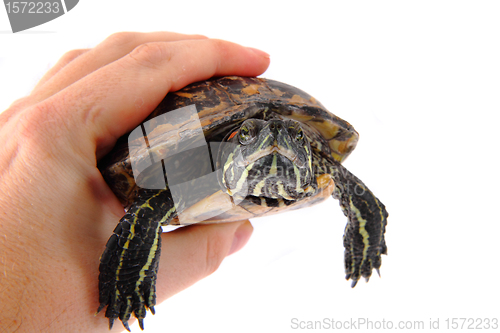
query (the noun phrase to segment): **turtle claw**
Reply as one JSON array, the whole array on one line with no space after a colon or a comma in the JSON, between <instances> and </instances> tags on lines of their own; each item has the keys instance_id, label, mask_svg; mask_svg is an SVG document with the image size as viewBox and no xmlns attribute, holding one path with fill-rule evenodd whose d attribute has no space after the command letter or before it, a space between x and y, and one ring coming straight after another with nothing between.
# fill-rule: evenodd
<instances>
[{"instance_id":1,"label":"turtle claw","mask_svg":"<svg viewBox=\"0 0 500 333\"><path fill-rule=\"evenodd\" d=\"M376 271L379 277L381 277L380 271L379 268L375 268Z\"/></svg>"},{"instance_id":2,"label":"turtle claw","mask_svg":"<svg viewBox=\"0 0 500 333\"><path fill-rule=\"evenodd\" d=\"M142 318L140 318L139 320L138 318L138 323L140 328L142 329L140 330L144 330L144 322Z\"/></svg>"},{"instance_id":3,"label":"turtle claw","mask_svg":"<svg viewBox=\"0 0 500 333\"><path fill-rule=\"evenodd\" d=\"M111 330L113 326L114 322L114 318L109 318L109 330Z\"/></svg>"},{"instance_id":4,"label":"turtle claw","mask_svg":"<svg viewBox=\"0 0 500 333\"><path fill-rule=\"evenodd\" d=\"M353 278L351 284L351 288L354 288L356 286L359 279L360 278ZM346 274L345 279L347 280L351 279L352 274L351 273L347 273L349 274Z\"/></svg>"},{"instance_id":5,"label":"turtle claw","mask_svg":"<svg viewBox=\"0 0 500 333\"><path fill-rule=\"evenodd\" d=\"M123 323L122 321L123 325L128 332L131 332L130 328L128 324L128 321L123 321Z\"/></svg>"}]
</instances>

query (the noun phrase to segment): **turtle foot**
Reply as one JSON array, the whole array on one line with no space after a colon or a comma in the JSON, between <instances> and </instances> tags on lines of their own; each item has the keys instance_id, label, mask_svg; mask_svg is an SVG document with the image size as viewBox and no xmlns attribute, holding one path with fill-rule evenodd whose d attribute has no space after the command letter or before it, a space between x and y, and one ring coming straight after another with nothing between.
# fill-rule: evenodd
<instances>
[{"instance_id":1,"label":"turtle foot","mask_svg":"<svg viewBox=\"0 0 500 333\"><path fill-rule=\"evenodd\" d=\"M114 233L108 241L106 248L101 257L99 269L99 303L98 312L106 308L105 315L109 320L110 330L116 318L120 319L126 329L130 331L128 321L132 314L138 319L140 328L144 329L144 320L148 308L154 315L154 306L156 302L156 278L158 269L161 244L161 228L158 223L139 218L133 214L127 213L115 229Z\"/></svg>"},{"instance_id":2,"label":"turtle foot","mask_svg":"<svg viewBox=\"0 0 500 333\"><path fill-rule=\"evenodd\" d=\"M360 226L353 218L347 226L344 237L344 244L345 250L344 257L346 280L352 280L351 288L354 288L361 277L365 278L368 283L374 269L380 277L380 269L382 261L381 256L387 254L387 249L383 235L379 238L377 244L373 244L378 237L370 237L370 232L365 229L368 226L365 224ZM377 231L376 235L381 235Z\"/></svg>"},{"instance_id":3,"label":"turtle foot","mask_svg":"<svg viewBox=\"0 0 500 333\"><path fill-rule=\"evenodd\" d=\"M333 177L336 183L336 188L332 196L338 199L344 213L348 217L348 222L344 232L345 264L346 279L353 281L351 286L354 287L362 276L368 281L374 268L378 273L382 262L381 255L387 254L387 247L385 241L385 231L387 223L388 213L384 206L372 192L368 189L364 183L340 165L337 165Z\"/></svg>"},{"instance_id":4,"label":"turtle foot","mask_svg":"<svg viewBox=\"0 0 500 333\"><path fill-rule=\"evenodd\" d=\"M101 298L108 298L108 302L101 302L97 311L98 313L106 307L105 315L109 320L109 329L112 329L115 319L120 319L120 320L127 331L131 332L128 322L132 314L137 318L139 326L144 331L144 319L146 315L146 310L149 309L153 315L154 314L155 296L155 284L148 281L140 286L138 290L131 293L123 293L118 290L123 288L110 287L109 290L105 288L101 289Z\"/></svg>"}]
</instances>

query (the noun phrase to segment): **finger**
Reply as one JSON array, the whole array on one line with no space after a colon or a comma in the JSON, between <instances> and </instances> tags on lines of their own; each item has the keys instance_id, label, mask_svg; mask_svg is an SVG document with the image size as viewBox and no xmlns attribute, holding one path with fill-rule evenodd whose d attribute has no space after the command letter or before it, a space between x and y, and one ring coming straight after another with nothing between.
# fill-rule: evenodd
<instances>
[{"instance_id":1,"label":"finger","mask_svg":"<svg viewBox=\"0 0 500 333\"><path fill-rule=\"evenodd\" d=\"M58 131L65 129L69 132L65 140L72 140L73 147L80 149L83 156L95 158L96 150L98 158L108 151L114 144L117 138L136 127L159 103L169 91L175 91L192 82L207 79L213 76L231 75L256 76L265 71L269 64L269 57L255 50L225 41L208 39L164 43L160 42L143 44L124 57L106 66L82 79L60 93L40 104L30 114L33 130L40 130L44 125Z\"/></svg>"},{"instance_id":2,"label":"finger","mask_svg":"<svg viewBox=\"0 0 500 333\"><path fill-rule=\"evenodd\" d=\"M34 91L38 90L42 86L56 74L62 69L78 57L83 54L89 51L91 49L78 49L69 51L63 55L55 65L46 73L44 75L37 84L33 90Z\"/></svg>"},{"instance_id":3,"label":"finger","mask_svg":"<svg viewBox=\"0 0 500 333\"><path fill-rule=\"evenodd\" d=\"M168 32L137 33L133 32L120 32L112 35L92 49L88 50L78 50L70 51L63 56L60 60L41 80L34 89L29 96L20 99L16 101L5 111L0 116L0 127L6 123L11 117L22 110L35 104L49 97L96 70L126 55L140 44L158 41L175 41L195 39L207 39L207 37L200 35L190 35Z\"/></svg>"},{"instance_id":4,"label":"finger","mask_svg":"<svg viewBox=\"0 0 500 333\"><path fill-rule=\"evenodd\" d=\"M157 291L159 300L165 299L183 290L217 270L224 258L236 248L241 249L248 241L253 231L251 223L247 220L238 222L185 227L162 235L162 251L157 286Z\"/></svg>"},{"instance_id":5,"label":"finger","mask_svg":"<svg viewBox=\"0 0 500 333\"><path fill-rule=\"evenodd\" d=\"M32 104L39 102L54 94L96 70L124 56L140 45L146 43L164 41L162 42L196 39L206 39L207 37L199 35L190 35L168 32L137 33L135 32L123 32L112 35L92 49L77 56L71 51L64 56L60 68L56 69L53 74L42 83L37 85L33 91L30 99ZM66 65L62 64L66 61Z\"/></svg>"}]
</instances>

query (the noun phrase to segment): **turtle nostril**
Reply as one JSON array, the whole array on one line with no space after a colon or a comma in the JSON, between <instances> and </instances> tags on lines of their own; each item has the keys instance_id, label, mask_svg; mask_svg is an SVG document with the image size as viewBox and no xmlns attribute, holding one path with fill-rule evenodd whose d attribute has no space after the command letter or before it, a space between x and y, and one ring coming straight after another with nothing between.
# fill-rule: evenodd
<instances>
[{"instance_id":1,"label":"turtle nostril","mask_svg":"<svg viewBox=\"0 0 500 333\"><path fill-rule=\"evenodd\" d=\"M271 122L269 126L270 129L273 130L282 130L284 128L282 123L277 121L275 122Z\"/></svg>"}]
</instances>

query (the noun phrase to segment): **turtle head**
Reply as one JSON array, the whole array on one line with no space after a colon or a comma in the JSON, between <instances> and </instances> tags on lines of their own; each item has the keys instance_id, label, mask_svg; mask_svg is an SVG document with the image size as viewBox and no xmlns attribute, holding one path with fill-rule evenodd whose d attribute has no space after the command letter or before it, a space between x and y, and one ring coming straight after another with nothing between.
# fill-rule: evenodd
<instances>
[{"instance_id":1,"label":"turtle head","mask_svg":"<svg viewBox=\"0 0 500 333\"><path fill-rule=\"evenodd\" d=\"M249 195L259 197L278 199L296 200L302 198L309 191L312 178L312 160L310 144L299 122L292 120L273 119L268 121L256 119L248 119L238 128L231 131L224 139L226 143L221 150L220 156L221 176L220 180L227 193L233 196L245 197Z\"/></svg>"}]
</instances>

